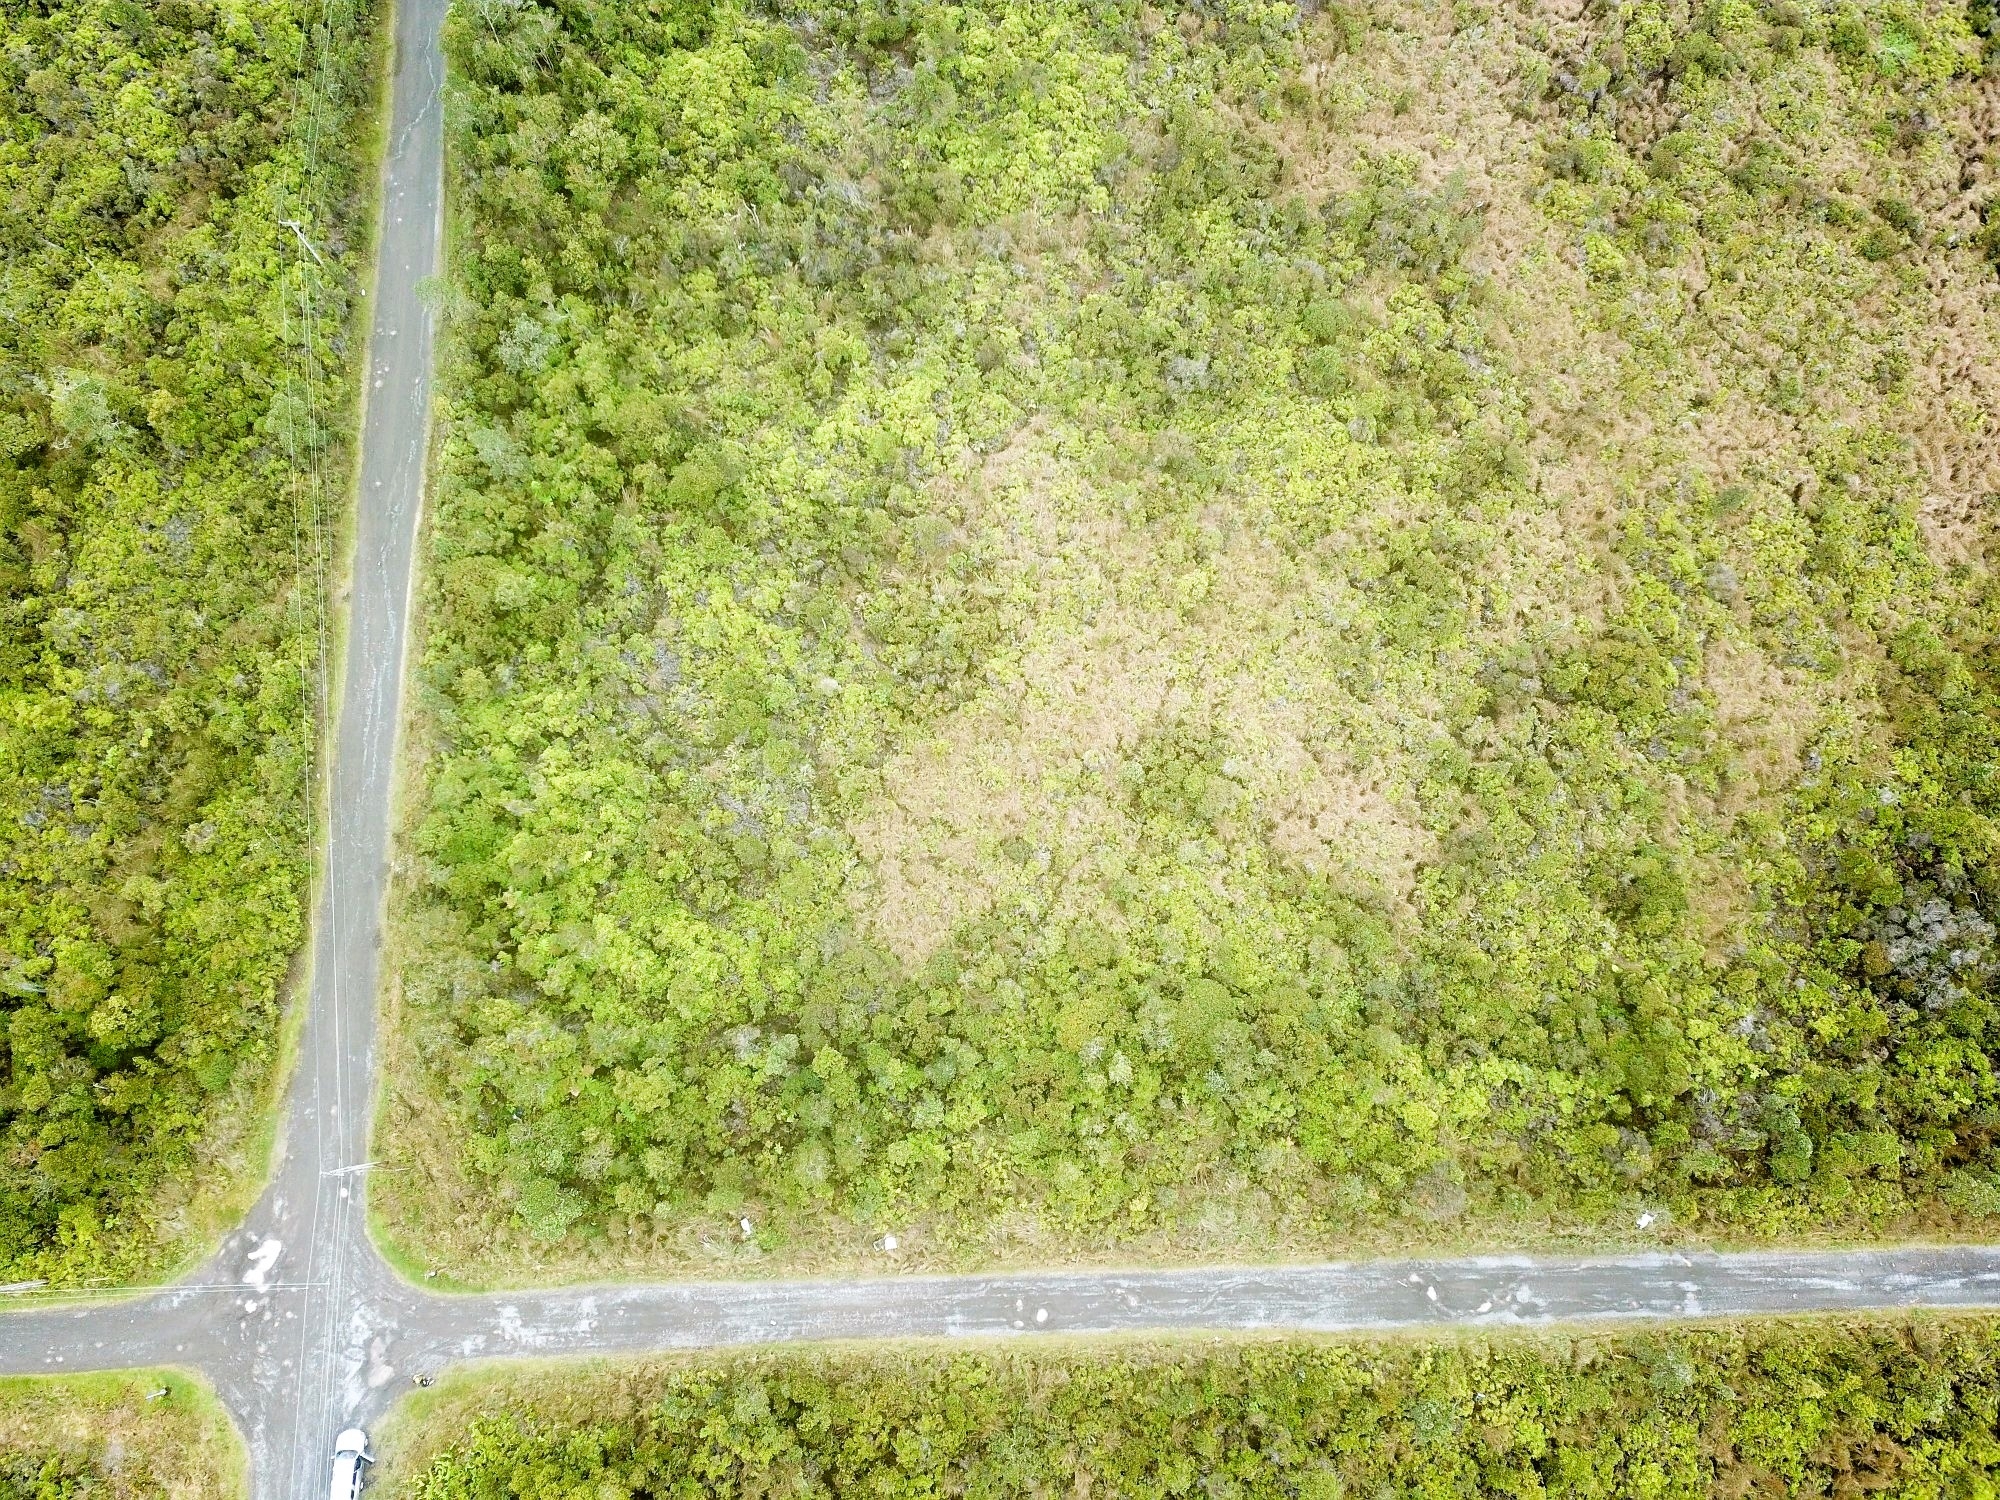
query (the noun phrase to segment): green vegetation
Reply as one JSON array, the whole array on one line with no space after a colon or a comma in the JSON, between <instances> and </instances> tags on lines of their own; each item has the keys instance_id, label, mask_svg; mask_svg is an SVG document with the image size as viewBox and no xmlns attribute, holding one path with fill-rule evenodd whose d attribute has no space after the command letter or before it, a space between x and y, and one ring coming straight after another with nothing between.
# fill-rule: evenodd
<instances>
[{"instance_id":1,"label":"green vegetation","mask_svg":"<svg viewBox=\"0 0 2000 1500\"><path fill-rule=\"evenodd\" d=\"M201 1226L205 1199L257 1178L248 1154L276 1055L280 994L304 929L327 564L345 484L341 443L360 175L354 147L372 53L368 5L357 0L62 0L0 9L0 232L7 264L0 282L0 1277L67 1281L156 1273Z\"/></svg>"},{"instance_id":2,"label":"green vegetation","mask_svg":"<svg viewBox=\"0 0 2000 1500\"><path fill-rule=\"evenodd\" d=\"M823 1350L461 1375L398 1414L384 1487L411 1500L729 1495L993 1496L1067 1494L1341 1497L1545 1496L1992 1495L2000 1473L1993 1423L2000 1398L2000 1339L1990 1321L1934 1321L1904 1325L1816 1323L1686 1331L1392 1342L1207 1340L1141 1345Z\"/></svg>"},{"instance_id":3,"label":"green vegetation","mask_svg":"<svg viewBox=\"0 0 2000 1500\"><path fill-rule=\"evenodd\" d=\"M1951 1227L1999 1211L1993 860L2000 598L1989 581L1997 283L1980 241L1990 176L1975 122L1983 20L1945 3L1600 5L1568 23L1498 5L1030 4L472 2L452 22L455 248L443 479L434 510L393 1083L375 1203L412 1255L450 1272L852 1258L888 1229L920 1264L1082 1253L1272 1254L1425 1238L1517 1240L1647 1222L1734 1235Z\"/></svg>"},{"instance_id":4,"label":"green vegetation","mask_svg":"<svg viewBox=\"0 0 2000 1500\"><path fill-rule=\"evenodd\" d=\"M173 1370L141 1370L75 1377L13 1377L0 1379L0 1500L233 1500L246 1492L247 1465L242 1444L214 1394L194 1377Z\"/></svg>"}]
</instances>

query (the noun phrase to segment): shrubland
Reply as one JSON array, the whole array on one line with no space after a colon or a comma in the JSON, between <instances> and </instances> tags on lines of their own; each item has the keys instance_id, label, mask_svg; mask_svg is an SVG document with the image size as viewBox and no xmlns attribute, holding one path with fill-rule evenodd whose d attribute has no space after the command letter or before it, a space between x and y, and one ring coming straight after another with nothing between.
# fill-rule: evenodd
<instances>
[{"instance_id":1,"label":"shrubland","mask_svg":"<svg viewBox=\"0 0 2000 1500\"><path fill-rule=\"evenodd\" d=\"M245 1451L225 1412L205 1385L179 1371L140 1370L101 1375L0 1378L0 1500L228 1500L245 1492Z\"/></svg>"},{"instance_id":2,"label":"shrubland","mask_svg":"<svg viewBox=\"0 0 2000 1500\"><path fill-rule=\"evenodd\" d=\"M62 0L0 9L0 582L0 1278L71 1282L157 1272L201 1230L205 1204L258 1175L248 1149L275 1062L281 994L301 937L309 869L328 556L344 491L341 453L360 165L354 154L371 59L369 5L296 0Z\"/></svg>"},{"instance_id":3,"label":"shrubland","mask_svg":"<svg viewBox=\"0 0 2000 1500\"><path fill-rule=\"evenodd\" d=\"M1069 1494L1271 1496L1676 1496L1985 1494L1994 1486L2000 1351L1991 1322L1966 1319L1905 1324L1833 1322L1559 1336L1504 1334L1437 1342L1214 1339L1104 1345L846 1347L549 1369L526 1366L458 1375L396 1416L385 1487L412 1500L475 1500L512 1495L658 1497L717 1493L892 1496Z\"/></svg>"},{"instance_id":4,"label":"shrubland","mask_svg":"<svg viewBox=\"0 0 2000 1500\"><path fill-rule=\"evenodd\" d=\"M417 672L419 762L397 907L400 983L377 1207L410 1253L472 1277L531 1267L815 1264L862 1255L889 1230L911 1264L1090 1254L1252 1254L1662 1230L1746 1237L1966 1227L1995 1212L1995 594L1988 567L1996 464L1991 15L1951 4L1592 4L1573 20L1509 5L648 4L474 0L452 20L453 244L444 428Z\"/></svg>"}]
</instances>

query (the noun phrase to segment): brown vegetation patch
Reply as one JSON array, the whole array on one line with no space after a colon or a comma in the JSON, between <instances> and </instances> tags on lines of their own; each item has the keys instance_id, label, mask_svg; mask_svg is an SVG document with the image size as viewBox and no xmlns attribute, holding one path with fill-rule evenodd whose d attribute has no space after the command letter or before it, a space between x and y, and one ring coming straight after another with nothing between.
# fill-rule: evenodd
<instances>
[{"instance_id":1,"label":"brown vegetation patch","mask_svg":"<svg viewBox=\"0 0 2000 1500\"><path fill-rule=\"evenodd\" d=\"M2000 333L1996 333L1996 297L2000 283L1983 263L1973 275L1951 275L1934 288L1936 300L1921 355L1911 374L1911 430L1919 470L1927 485L1918 507L1918 521L1934 557L1946 564L1968 562L1983 556L1990 543L2000 494Z\"/></svg>"},{"instance_id":2,"label":"brown vegetation patch","mask_svg":"<svg viewBox=\"0 0 2000 1500\"><path fill-rule=\"evenodd\" d=\"M1340 767L1308 762L1302 769L1297 789L1277 807L1271 841L1277 850L1313 875L1365 871L1376 874L1381 893L1406 902L1413 888L1418 864L1431 842L1402 809L1377 786Z\"/></svg>"},{"instance_id":3,"label":"brown vegetation patch","mask_svg":"<svg viewBox=\"0 0 2000 1500\"><path fill-rule=\"evenodd\" d=\"M1803 748L1823 714L1823 706L1807 687L1790 679L1758 646L1730 639L1717 639L1708 650L1704 681L1714 700L1718 730L1731 748L1731 767L1736 772L1722 798L1723 810L1732 815L1781 795L1800 773Z\"/></svg>"},{"instance_id":4,"label":"brown vegetation patch","mask_svg":"<svg viewBox=\"0 0 2000 1500\"><path fill-rule=\"evenodd\" d=\"M1426 841L1387 780L1365 781L1352 771L1342 728L1341 689L1304 612L1311 573L1228 516L1210 535L1234 534L1193 556L1108 514L1103 496L1058 457L1035 428L987 464L973 507L1007 584L1025 602L1012 623L1021 645L998 684L897 754L884 769L882 793L849 824L873 877L856 889L863 920L874 936L905 962L917 962L1004 899L1026 900L1051 922L1089 916L1115 925L1105 885L1139 858L1141 831L1126 794L1130 757L1146 734L1183 721L1206 726L1228 745L1227 773L1244 788L1276 854L1315 874L1406 902Z\"/></svg>"}]
</instances>

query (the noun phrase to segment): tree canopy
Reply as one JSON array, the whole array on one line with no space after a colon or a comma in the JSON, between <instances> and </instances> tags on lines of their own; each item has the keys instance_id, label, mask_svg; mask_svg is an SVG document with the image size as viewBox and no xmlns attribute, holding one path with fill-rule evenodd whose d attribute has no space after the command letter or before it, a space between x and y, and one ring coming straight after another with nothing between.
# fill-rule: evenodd
<instances>
[{"instance_id":1,"label":"tree canopy","mask_svg":"<svg viewBox=\"0 0 2000 1500\"><path fill-rule=\"evenodd\" d=\"M394 1464L412 1500L590 1496L648 1500L719 1493L899 1497L1077 1494L1260 1497L1652 1496L1984 1494L2000 1461L1991 1437L2000 1387L1993 1324L1968 1318L1905 1325L1824 1323L1542 1337L1514 1334L1434 1342L1210 1339L1151 1345L805 1350L464 1377L398 1428Z\"/></svg>"},{"instance_id":2,"label":"tree canopy","mask_svg":"<svg viewBox=\"0 0 2000 1500\"><path fill-rule=\"evenodd\" d=\"M195 1224L193 1201L259 1169L202 1173L255 1129L275 1055L280 996L304 928L328 565L340 506L357 202L356 125L371 54L368 5L301 0L79 0L0 7L0 782L0 1279L78 1280L156 1271Z\"/></svg>"}]
</instances>

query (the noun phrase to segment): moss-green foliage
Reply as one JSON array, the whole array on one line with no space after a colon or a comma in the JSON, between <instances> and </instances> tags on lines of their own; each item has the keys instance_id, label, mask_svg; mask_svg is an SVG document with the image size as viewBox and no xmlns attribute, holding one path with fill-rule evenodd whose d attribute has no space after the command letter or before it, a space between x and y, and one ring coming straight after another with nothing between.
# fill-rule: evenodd
<instances>
[{"instance_id":1,"label":"moss-green foliage","mask_svg":"<svg viewBox=\"0 0 2000 1500\"><path fill-rule=\"evenodd\" d=\"M2000 1348L1990 1323L1946 1322L1910 1326L1826 1325L1403 1345L1299 1340L1019 1351L801 1352L575 1372L559 1386L545 1376L482 1377L397 1436L426 1459L399 1492L418 1500L737 1494L1001 1495L1456 1496L1971 1495L1991 1492L2000 1455L1992 1434L2000 1388Z\"/></svg>"},{"instance_id":2,"label":"moss-green foliage","mask_svg":"<svg viewBox=\"0 0 2000 1500\"><path fill-rule=\"evenodd\" d=\"M22 1453L0 1456L0 1500L72 1500L94 1493L103 1475L96 1466L60 1457Z\"/></svg>"},{"instance_id":3,"label":"moss-green foliage","mask_svg":"<svg viewBox=\"0 0 2000 1500\"><path fill-rule=\"evenodd\" d=\"M79 1L8 6L0 20L0 231L8 265L0 287L0 1279L125 1274L150 1266L180 1231L200 1152L226 1109L239 1136L273 1060L279 987L300 937L307 869L321 558L329 499L327 413L339 411L355 164L347 156L369 46L366 4Z\"/></svg>"},{"instance_id":4,"label":"moss-green foliage","mask_svg":"<svg viewBox=\"0 0 2000 1500\"><path fill-rule=\"evenodd\" d=\"M1484 13L1451 68L1520 55L1508 128L1537 145L1530 217L1578 274L1495 278L1488 185L1343 136L1397 46L1359 6L1303 24L1292 6L623 7L473 4L455 20L456 312L421 689L429 745L403 929L410 1053L391 1137L423 1140L378 1192L435 1247L606 1245L753 1217L763 1247L799 1252L828 1220L969 1253L1023 1222L1094 1241L1321 1242L1388 1217L1506 1213L1589 1220L1647 1205L1763 1229L1834 1211L1880 1221L1945 1184L1973 1204L1997 1094L1988 1060L1991 702L1975 578L1934 564L1916 530L1914 466L1898 433L1917 318L1889 296L1927 255L1972 265L1973 248L1930 243L1917 156L1975 52L1959 12L1887 4L1832 13L1630 6L1581 45ZM1801 766L1757 769L1731 736L1712 665L1734 652L1800 678ZM1713 408L1782 427L1769 461L1721 476L1689 432ZM1886 164L1848 189L1814 187L1813 132ZM1553 368L1520 351L1553 319L1618 352ZM1816 100L1781 142L1745 140L1746 103L1769 95ZM1589 469L1603 524L1581 526L1551 476L1571 460Z\"/></svg>"}]
</instances>

